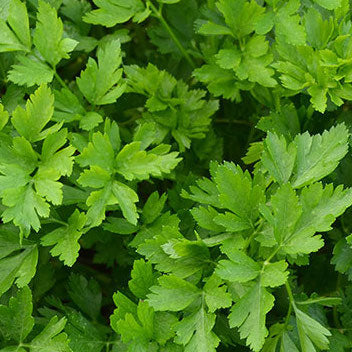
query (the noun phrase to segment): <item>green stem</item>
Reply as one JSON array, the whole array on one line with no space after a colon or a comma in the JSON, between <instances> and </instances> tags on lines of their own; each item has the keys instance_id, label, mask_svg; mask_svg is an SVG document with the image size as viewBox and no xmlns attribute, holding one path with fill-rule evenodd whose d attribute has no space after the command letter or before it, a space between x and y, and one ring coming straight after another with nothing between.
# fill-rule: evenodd
<instances>
[{"instance_id":1,"label":"green stem","mask_svg":"<svg viewBox=\"0 0 352 352\"><path fill-rule=\"evenodd\" d=\"M287 280L285 283L286 290L288 294L289 299L292 306L295 306L295 301L293 295L292 290L289 283L288 282Z\"/></svg>"},{"instance_id":2,"label":"green stem","mask_svg":"<svg viewBox=\"0 0 352 352\"><path fill-rule=\"evenodd\" d=\"M277 253L280 249L281 247L281 245L277 247L269 256L266 260L265 263L268 264L271 260Z\"/></svg>"},{"instance_id":3,"label":"green stem","mask_svg":"<svg viewBox=\"0 0 352 352\"><path fill-rule=\"evenodd\" d=\"M293 295L292 290L287 280L285 283L285 285L289 300L289 306L287 314L285 320L284 324L284 328L285 330L287 326L289 322L289 321L292 311L292 310L295 305L295 303Z\"/></svg>"},{"instance_id":4,"label":"green stem","mask_svg":"<svg viewBox=\"0 0 352 352\"><path fill-rule=\"evenodd\" d=\"M129 125L140 118L142 117L138 115L136 115L134 116L128 120L123 122L119 123L120 126L125 126Z\"/></svg>"},{"instance_id":5,"label":"green stem","mask_svg":"<svg viewBox=\"0 0 352 352\"><path fill-rule=\"evenodd\" d=\"M293 305L291 301L289 301L289 306L287 314L285 320L284 325L286 330L287 325L288 327L289 320L291 316Z\"/></svg>"},{"instance_id":6,"label":"green stem","mask_svg":"<svg viewBox=\"0 0 352 352\"><path fill-rule=\"evenodd\" d=\"M252 233L248 238L243 248L244 251L246 251L252 241L255 237L260 231L262 227L263 223L262 221L258 226Z\"/></svg>"},{"instance_id":7,"label":"green stem","mask_svg":"<svg viewBox=\"0 0 352 352\"><path fill-rule=\"evenodd\" d=\"M217 119L219 120L214 120L215 123L222 123L235 124L239 124L248 126L252 126L254 125L250 122L245 120L238 120L234 119L236 120L224 119Z\"/></svg>"},{"instance_id":8,"label":"green stem","mask_svg":"<svg viewBox=\"0 0 352 352\"><path fill-rule=\"evenodd\" d=\"M54 74L55 78L56 78L63 88L69 89L65 82L63 80L56 71L57 70L54 70Z\"/></svg>"},{"instance_id":9,"label":"green stem","mask_svg":"<svg viewBox=\"0 0 352 352\"><path fill-rule=\"evenodd\" d=\"M150 0L148 3L151 9L154 14L159 20L169 34L171 38L174 42L192 68L195 69L196 67L191 57L185 49L163 16L161 12L161 8L158 10Z\"/></svg>"},{"instance_id":10,"label":"green stem","mask_svg":"<svg viewBox=\"0 0 352 352\"><path fill-rule=\"evenodd\" d=\"M256 128L254 127L256 126L252 125L249 132L248 137L246 144L245 150L247 150L249 147L255 133Z\"/></svg>"},{"instance_id":11,"label":"green stem","mask_svg":"<svg viewBox=\"0 0 352 352\"><path fill-rule=\"evenodd\" d=\"M334 306L333 309L333 320L336 327L336 328L341 329L342 327L341 322L340 324L339 316L337 308L337 306ZM337 279L336 286L336 291L339 295L341 294L340 291L342 276L339 272Z\"/></svg>"},{"instance_id":12,"label":"green stem","mask_svg":"<svg viewBox=\"0 0 352 352\"><path fill-rule=\"evenodd\" d=\"M239 38L239 43L241 51L244 51L245 47L245 42L243 38Z\"/></svg>"},{"instance_id":13,"label":"green stem","mask_svg":"<svg viewBox=\"0 0 352 352\"><path fill-rule=\"evenodd\" d=\"M63 80L59 75L56 70L56 67L48 64L47 62L46 64L54 73L54 77L56 78L63 88L69 89L65 82ZM43 59L34 53L33 55L39 62L43 62Z\"/></svg>"},{"instance_id":14,"label":"green stem","mask_svg":"<svg viewBox=\"0 0 352 352\"><path fill-rule=\"evenodd\" d=\"M58 219L57 219L50 217L46 219L42 219L41 223L42 222L44 224L56 223L64 226L68 226L69 225L65 222Z\"/></svg>"}]
</instances>

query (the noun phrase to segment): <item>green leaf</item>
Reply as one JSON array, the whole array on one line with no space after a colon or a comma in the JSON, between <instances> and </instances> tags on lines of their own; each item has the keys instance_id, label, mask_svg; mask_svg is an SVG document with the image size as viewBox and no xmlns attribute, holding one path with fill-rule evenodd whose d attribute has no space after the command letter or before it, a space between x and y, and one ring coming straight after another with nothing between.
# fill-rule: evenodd
<instances>
[{"instance_id":1,"label":"green leaf","mask_svg":"<svg viewBox=\"0 0 352 352\"><path fill-rule=\"evenodd\" d=\"M230 307L232 303L232 299L230 294L227 290L226 284L225 286L221 279L215 275L208 278L204 286L205 301L209 309L209 312L212 313L216 311L217 309L226 308Z\"/></svg>"},{"instance_id":2,"label":"green leaf","mask_svg":"<svg viewBox=\"0 0 352 352\"><path fill-rule=\"evenodd\" d=\"M229 212L224 212L226 213L216 215L214 218L214 222L218 225L225 228L227 232L236 232L249 229L252 225L248 223L248 221L243 220L238 216L234 214Z\"/></svg>"},{"instance_id":3,"label":"green leaf","mask_svg":"<svg viewBox=\"0 0 352 352\"><path fill-rule=\"evenodd\" d=\"M31 47L31 41L28 15L26 5L22 1L18 0L11 0L9 4L7 20L8 25L3 19L0 19L0 52L17 51L30 51Z\"/></svg>"},{"instance_id":4,"label":"green leaf","mask_svg":"<svg viewBox=\"0 0 352 352\"><path fill-rule=\"evenodd\" d=\"M92 227L99 226L105 217L106 206L116 204L116 199L112 193L112 185L110 181L105 187L100 190L92 192L87 199L86 203L89 207L87 214L87 225Z\"/></svg>"},{"instance_id":5,"label":"green leaf","mask_svg":"<svg viewBox=\"0 0 352 352\"><path fill-rule=\"evenodd\" d=\"M191 213L193 217L196 221L198 225L205 229L218 232L221 232L225 230L224 227L218 224L219 220L217 217L219 214L215 209L210 206L206 207L191 208ZM230 223L231 227L235 223L231 221ZM218 221L214 222L216 217ZM236 220L235 224L239 223Z\"/></svg>"},{"instance_id":6,"label":"green leaf","mask_svg":"<svg viewBox=\"0 0 352 352\"><path fill-rule=\"evenodd\" d=\"M143 208L143 210L142 215L145 223L148 224L152 223L161 213L164 207L165 203L167 199L167 194L163 194L160 198L157 191L154 191L148 198Z\"/></svg>"},{"instance_id":7,"label":"green leaf","mask_svg":"<svg viewBox=\"0 0 352 352\"><path fill-rule=\"evenodd\" d=\"M99 48L97 53L98 63L93 59L91 57L88 61L86 70L82 71L80 76L77 80L77 84L80 90L88 101L92 104L97 105L101 105L114 103L123 93L125 89L125 83L122 82L122 69L120 68L122 61L120 42L119 40L114 40L106 43L103 47Z\"/></svg>"},{"instance_id":8,"label":"green leaf","mask_svg":"<svg viewBox=\"0 0 352 352\"><path fill-rule=\"evenodd\" d=\"M234 70L237 76L240 80L247 80L247 78L249 82L256 82L265 87L273 87L277 84L276 80L272 77L274 74L274 70L268 66L274 61L272 55L268 52L269 48L269 44L264 36L253 36L246 44L242 56L241 61L238 67L234 67Z\"/></svg>"},{"instance_id":9,"label":"green leaf","mask_svg":"<svg viewBox=\"0 0 352 352\"><path fill-rule=\"evenodd\" d=\"M124 70L127 76L128 92L133 92L147 96L147 101L145 106L151 114L146 114L149 121L155 122L154 129L148 133L154 133L154 141L159 139L159 144L169 132L177 142L179 146L180 151L190 148L191 140L204 138L211 122L210 118L218 108L218 102L215 100L207 101L203 99L205 95L205 91L201 90L192 90L181 80L177 81L172 75L165 71L159 69L150 63L146 68L142 68L135 65L125 66Z\"/></svg>"},{"instance_id":10,"label":"green leaf","mask_svg":"<svg viewBox=\"0 0 352 352\"><path fill-rule=\"evenodd\" d=\"M352 345L350 339L345 335L341 333L336 331L332 331L332 335L329 340L330 344L329 348L331 352L344 352L350 348L352 347Z\"/></svg>"},{"instance_id":11,"label":"green leaf","mask_svg":"<svg viewBox=\"0 0 352 352\"><path fill-rule=\"evenodd\" d=\"M239 330L241 338L246 338L247 346L248 344L253 351L260 351L264 344L265 338L268 334L268 332L265 326L266 314L272 309L274 302L274 298L265 288L261 287L260 282L258 282L251 288L248 291L232 308L229 318L230 327L239 327Z\"/></svg>"},{"instance_id":12,"label":"green leaf","mask_svg":"<svg viewBox=\"0 0 352 352\"><path fill-rule=\"evenodd\" d=\"M114 296L114 300L117 308L111 318L111 325L113 329L121 335L122 339L132 350L145 351L157 351L159 344L163 346L170 339L175 335L174 326L178 320L173 314L164 312L156 312L150 307L146 301L139 301L138 306L131 301L125 296L120 293L116 293ZM161 347L160 351L164 351L164 349ZM165 345L166 351L169 351ZM179 351L177 348L175 352Z\"/></svg>"},{"instance_id":13,"label":"green leaf","mask_svg":"<svg viewBox=\"0 0 352 352\"><path fill-rule=\"evenodd\" d=\"M342 3L342 0L314 0L314 2L323 7L329 10L334 10L340 7Z\"/></svg>"},{"instance_id":14,"label":"green leaf","mask_svg":"<svg viewBox=\"0 0 352 352\"><path fill-rule=\"evenodd\" d=\"M264 262L264 270L262 274L261 275L261 284L266 287L268 286L271 287L277 287L283 285L287 280L289 274L286 270L288 266L288 264L283 260L281 260L281 261L273 263L268 263L268 264Z\"/></svg>"},{"instance_id":15,"label":"green leaf","mask_svg":"<svg viewBox=\"0 0 352 352\"><path fill-rule=\"evenodd\" d=\"M40 85L44 83L50 83L53 79L54 73L52 69L46 64L40 61L34 57L24 56L18 56L17 58L19 62L18 64L14 64L8 75L8 79L16 84L20 85L24 85L30 87L36 85Z\"/></svg>"},{"instance_id":16,"label":"green leaf","mask_svg":"<svg viewBox=\"0 0 352 352\"><path fill-rule=\"evenodd\" d=\"M261 15L256 23L255 28L256 33L260 35L264 35L271 31L274 25L275 19L275 15L274 11L267 10L264 14Z\"/></svg>"},{"instance_id":17,"label":"green leaf","mask_svg":"<svg viewBox=\"0 0 352 352\"><path fill-rule=\"evenodd\" d=\"M164 346L167 352L169 347L171 350L177 352L181 352L181 346L176 345L172 340L165 346L167 341L175 336L175 326L178 322L177 318L174 314L165 312L155 312L154 329L154 333L155 339L160 345ZM160 351L164 351L162 346Z\"/></svg>"},{"instance_id":18,"label":"green leaf","mask_svg":"<svg viewBox=\"0 0 352 352\"><path fill-rule=\"evenodd\" d=\"M17 132L31 142L36 142L45 138L49 134L56 131L61 127L57 125L52 126L43 131L44 128L51 119L53 114L54 106L54 97L51 92L50 88L45 85L41 85L30 97L26 104L26 111L19 105L14 112L11 121Z\"/></svg>"},{"instance_id":19,"label":"green leaf","mask_svg":"<svg viewBox=\"0 0 352 352\"><path fill-rule=\"evenodd\" d=\"M0 195L3 201L3 206L9 207L2 212L2 218L4 222L14 221L15 225L19 226L21 231L21 235L28 235L31 227L38 231L40 227L39 216L47 217L49 214L49 206L41 196L34 192L32 185L31 175L38 164L38 155L33 149L28 141L22 137L15 137L10 145L3 144L0 150L0 171L2 175L0 177L1 182L0 191Z\"/></svg>"},{"instance_id":20,"label":"green leaf","mask_svg":"<svg viewBox=\"0 0 352 352\"><path fill-rule=\"evenodd\" d=\"M351 189L344 190L340 185L334 190L332 185L327 185L324 189L321 183L317 183L303 189L299 198L295 193L291 186L287 185L282 186L278 190L271 198L271 206L274 214L270 214L264 206L261 207L262 213L273 229L273 235L277 243L281 245L283 251L290 254L302 253L301 254L317 251L324 244L320 236L313 236L317 232L329 231L331 228L331 224L335 221L336 217L343 213L352 203Z\"/></svg>"},{"instance_id":21,"label":"green leaf","mask_svg":"<svg viewBox=\"0 0 352 352\"><path fill-rule=\"evenodd\" d=\"M4 258L13 252L21 249L22 245L28 244L26 240L24 239L22 244L19 241L18 232L16 228L14 226L10 225L2 225L0 228L0 259Z\"/></svg>"},{"instance_id":22,"label":"green leaf","mask_svg":"<svg viewBox=\"0 0 352 352\"><path fill-rule=\"evenodd\" d=\"M144 16L139 20L139 16L144 12L145 8L141 0L93 0L98 9L92 11L86 14L83 18L85 22L95 24L99 24L108 27L112 27L119 23L123 23L126 22L132 18L137 22L142 21Z\"/></svg>"},{"instance_id":23,"label":"green leaf","mask_svg":"<svg viewBox=\"0 0 352 352\"><path fill-rule=\"evenodd\" d=\"M168 153L170 149L170 146L163 145L159 145L158 149L148 151L141 150L141 142L132 142L124 147L119 153L116 158L116 171L124 176L128 180L135 180L133 179L142 180L147 179L151 176L159 177L172 171L182 159L177 157L179 156L177 152Z\"/></svg>"},{"instance_id":24,"label":"green leaf","mask_svg":"<svg viewBox=\"0 0 352 352\"><path fill-rule=\"evenodd\" d=\"M137 232L139 228L138 226L133 225L125 219L123 218L115 218L110 216L107 220L103 225L104 230L114 233L124 235L128 235Z\"/></svg>"},{"instance_id":25,"label":"green leaf","mask_svg":"<svg viewBox=\"0 0 352 352\"><path fill-rule=\"evenodd\" d=\"M54 68L63 58L69 58L69 54L76 46L78 42L69 38L62 38L63 34L63 25L61 19L57 17L57 13L55 9L46 2L42 0L39 0L36 28L33 37L34 44L44 59Z\"/></svg>"},{"instance_id":26,"label":"green leaf","mask_svg":"<svg viewBox=\"0 0 352 352\"><path fill-rule=\"evenodd\" d=\"M142 259L134 261L133 268L131 272L131 279L128 284L131 291L136 297L141 299L145 299L149 291L150 287L156 284L156 278L153 272L151 263L147 262Z\"/></svg>"},{"instance_id":27,"label":"green leaf","mask_svg":"<svg viewBox=\"0 0 352 352\"><path fill-rule=\"evenodd\" d=\"M98 166L107 171L110 172L114 169L114 151L109 138L105 133L104 135L99 132L93 134L92 141L88 143L87 147L85 147L80 155L76 159L79 164L83 167L88 166Z\"/></svg>"},{"instance_id":28,"label":"green leaf","mask_svg":"<svg viewBox=\"0 0 352 352\"><path fill-rule=\"evenodd\" d=\"M190 186L190 194L183 189L182 195L183 197L203 204L207 204L211 205L215 207L221 208L221 203L219 200L219 192L216 183L206 178L202 178L195 181L198 186Z\"/></svg>"},{"instance_id":29,"label":"green leaf","mask_svg":"<svg viewBox=\"0 0 352 352\"><path fill-rule=\"evenodd\" d=\"M34 182L36 191L38 195L44 198L55 205L58 205L62 203L63 196L62 191L62 184L56 181L61 177L56 170L48 168L39 168L34 178Z\"/></svg>"},{"instance_id":30,"label":"green leaf","mask_svg":"<svg viewBox=\"0 0 352 352\"><path fill-rule=\"evenodd\" d=\"M261 206L261 210L262 214L270 224L273 228L274 231L273 234L277 243L279 244L283 243L288 236L294 232L296 224L302 213L302 208L299 203L299 199L295 192L289 184L287 184L280 187L271 197L270 201L272 210L272 214L268 213L266 208L263 206Z\"/></svg>"},{"instance_id":31,"label":"green leaf","mask_svg":"<svg viewBox=\"0 0 352 352\"><path fill-rule=\"evenodd\" d=\"M4 111L4 107L1 103L0 106L0 131L5 127L9 119L9 114L5 109Z\"/></svg>"},{"instance_id":32,"label":"green leaf","mask_svg":"<svg viewBox=\"0 0 352 352\"><path fill-rule=\"evenodd\" d=\"M300 195L303 213L296 229L309 228L314 228L319 232L332 230L331 226L337 217L341 215L352 203L352 189L343 189L341 184L334 189L332 184L328 184L323 187L323 184L319 182L303 189L301 195Z\"/></svg>"},{"instance_id":33,"label":"green leaf","mask_svg":"<svg viewBox=\"0 0 352 352\"><path fill-rule=\"evenodd\" d=\"M237 49L233 48L231 49L224 49L220 50L218 54L216 55L217 63L221 68L226 69L236 69L239 65L241 61L241 52Z\"/></svg>"},{"instance_id":34,"label":"green leaf","mask_svg":"<svg viewBox=\"0 0 352 352\"><path fill-rule=\"evenodd\" d=\"M65 352L71 352L68 342L66 333L62 332L65 326L66 322L66 318L62 318L59 320L55 315L49 322L45 328L31 341L30 346L31 351L36 352L56 351Z\"/></svg>"},{"instance_id":35,"label":"green leaf","mask_svg":"<svg viewBox=\"0 0 352 352\"><path fill-rule=\"evenodd\" d=\"M93 320L97 319L100 313L102 302L102 296L101 289L98 283L93 279L87 280L84 276L76 274L71 274L69 278L68 287L68 292L73 302L79 307L81 311L88 315Z\"/></svg>"},{"instance_id":36,"label":"green leaf","mask_svg":"<svg viewBox=\"0 0 352 352\"><path fill-rule=\"evenodd\" d=\"M239 226L238 230L251 228L253 223L258 215L257 209L259 204L263 199L264 195L263 190L259 185L254 185L251 177L248 172L243 172L241 168L231 163L225 163L222 165L218 165L215 170L214 177L219 194L218 198L220 202L220 208L225 208L230 210L236 215L230 217L230 219L226 219L226 213L225 216L226 222L214 219L219 224L226 227L228 220L236 226L237 221ZM219 216L220 220L223 216Z\"/></svg>"},{"instance_id":37,"label":"green leaf","mask_svg":"<svg viewBox=\"0 0 352 352\"><path fill-rule=\"evenodd\" d=\"M347 242L344 238L339 241L336 244L333 251L333 256L331 262L335 267L338 272L349 275L348 276L349 280L352 280L352 249L351 247Z\"/></svg>"},{"instance_id":38,"label":"green leaf","mask_svg":"<svg viewBox=\"0 0 352 352\"><path fill-rule=\"evenodd\" d=\"M186 278L202 270L206 267L209 259L209 251L204 242L200 240L196 241L187 240L179 233L178 226L179 221L176 217L166 213L151 226L144 230L140 231L133 245L138 246L137 252L145 256L154 264L157 270L167 273L172 273L181 278Z\"/></svg>"},{"instance_id":39,"label":"green leaf","mask_svg":"<svg viewBox=\"0 0 352 352\"><path fill-rule=\"evenodd\" d=\"M116 325L117 322L125 317L127 313L131 313L134 315L138 314L137 313L137 305L133 302L127 297L120 292L116 292L115 294L114 292L113 299L115 304L117 308L114 310L114 314L110 317L111 323L112 328L117 332Z\"/></svg>"},{"instance_id":40,"label":"green leaf","mask_svg":"<svg viewBox=\"0 0 352 352\"><path fill-rule=\"evenodd\" d=\"M23 248L24 250L19 253L9 257L8 256L0 259L0 295L6 292L12 285L14 281L18 287L22 287L28 284L36 273L36 267L38 259L38 251L37 246L33 245L25 245ZM12 253L13 251L21 248L21 247L16 248L12 247L8 254ZM18 242L18 235L16 235L17 240Z\"/></svg>"},{"instance_id":41,"label":"green leaf","mask_svg":"<svg viewBox=\"0 0 352 352\"><path fill-rule=\"evenodd\" d=\"M309 87L307 90L310 95L311 95L311 99L310 100L314 108L318 111L322 113L326 110L327 106L327 92L328 92L327 88L317 85L316 85Z\"/></svg>"},{"instance_id":42,"label":"green leaf","mask_svg":"<svg viewBox=\"0 0 352 352\"><path fill-rule=\"evenodd\" d=\"M260 130L267 132L271 132L270 138L273 138L273 135L276 134L276 138L283 140L280 135L286 137L286 141L292 141L296 135L300 133L300 122L297 110L292 103L281 107L281 112L272 112L267 116L263 116L258 123L257 126ZM267 139L269 139L269 135L268 133ZM255 143L251 144L254 145Z\"/></svg>"},{"instance_id":43,"label":"green leaf","mask_svg":"<svg viewBox=\"0 0 352 352\"><path fill-rule=\"evenodd\" d=\"M293 183L294 187L300 187L319 180L328 175L336 168L339 162L346 154L348 150L348 144L349 132L343 124L340 124L326 131L321 135L317 135L311 136L307 133L302 134L297 136L294 141L297 147L297 158L294 173Z\"/></svg>"},{"instance_id":44,"label":"green leaf","mask_svg":"<svg viewBox=\"0 0 352 352\"><path fill-rule=\"evenodd\" d=\"M8 208L2 213L2 218L5 223L12 221L16 226L20 227L21 234L27 236L32 228L37 232L40 230L40 222L39 217L48 217L50 212L49 204L45 202L45 200L34 191L31 185L27 185L16 188L9 188L2 193L3 204Z\"/></svg>"},{"instance_id":45,"label":"green leaf","mask_svg":"<svg viewBox=\"0 0 352 352\"><path fill-rule=\"evenodd\" d=\"M288 147L284 136L279 137L278 135L269 132L264 142L264 152L262 156L262 161L263 165L269 172L274 179L280 184L287 183L290 178L292 174L296 158L296 148L294 144L289 144Z\"/></svg>"},{"instance_id":46,"label":"green leaf","mask_svg":"<svg viewBox=\"0 0 352 352\"><path fill-rule=\"evenodd\" d=\"M265 9L257 4L256 1L250 1L241 0L234 2L230 0L219 0L217 3L217 7L224 16L226 24L231 28L233 35L239 39L249 34L254 31L256 22L257 22L260 16L264 13Z\"/></svg>"},{"instance_id":47,"label":"green leaf","mask_svg":"<svg viewBox=\"0 0 352 352\"><path fill-rule=\"evenodd\" d=\"M314 47L320 49L324 49L328 43L328 42L332 35L334 30L334 26L332 16L328 20L324 20L320 12L313 8L310 8L305 15L305 26L307 34L307 38L310 44Z\"/></svg>"},{"instance_id":48,"label":"green leaf","mask_svg":"<svg viewBox=\"0 0 352 352\"><path fill-rule=\"evenodd\" d=\"M278 37L286 42L293 45L305 45L306 41L306 34L304 28L301 24L301 18L298 14L294 14L299 10L301 4L299 0L289 0L284 6L280 8L275 17L275 32Z\"/></svg>"},{"instance_id":49,"label":"green leaf","mask_svg":"<svg viewBox=\"0 0 352 352\"><path fill-rule=\"evenodd\" d=\"M106 334L93 324L94 323L87 319L80 313L73 310L66 311L67 323L65 327L65 332L67 333L69 340L69 345L72 351L79 352L101 352L105 347Z\"/></svg>"},{"instance_id":50,"label":"green leaf","mask_svg":"<svg viewBox=\"0 0 352 352\"><path fill-rule=\"evenodd\" d=\"M150 289L151 293L147 295L148 299L147 300L150 305L157 311L179 311L184 309L201 296L201 291L197 287L190 283L175 276L171 275L162 275L158 280L159 286L152 286ZM177 300L173 299L177 296Z\"/></svg>"},{"instance_id":51,"label":"green leaf","mask_svg":"<svg viewBox=\"0 0 352 352\"><path fill-rule=\"evenodd\" d=\"M8 23L19 40L29 51L31 47L31 39L29 26L29 22L27 10L25 3L19 0L13 0L10 2L9 13L7 19Z\"/></svg>"},{"instance_id":52,"label":"green leaf","mask_svg":"<svg viewBox=\"0 0 352 352\"><path fill-rule=\"evenodd\" d=\"M0 305L0 329L2 333L6 340L13 340L18 343L22 343L31 331L34 325L34 319L32 316L32 312L33 308L32 303L32 297L31 290L26 286L18 291L16 297L12 297L10 298L8 306Z\"/></svg>"},{"instance_id":53,"label":"green leaf","mask_svg":"<svg viewBox=\"0 0 352 352\"><path fill-rule=\"evenodd\" d=\"M205 22L207 23L202 24L200 28L198 29L198 33L204 35L233 35L231 29L225 26L210 22Z\"/></svg>"},{"instance_id":54,"label":"green leaf","mask_svg":"<svg viewBox=\"0 0 352 352\"><path fill-rule=\"evenodd\" d=\"M61 129L60 131L51 133L45 140L43 143L41 157L41 163L38 170L43 170L54 169L61 176L70 176L72 172L74 159L73 155L75 151L75 148L71 146L64 147L67 141L67 136L68 132L67 129Z\"/></svg>"},{"instance_id":55,"label":"green leaf","mask_svg":"<svg viewBox=\"0 0 352 352\"><path fill-rule=\"evenodd\" d=\"M186 239L177 238L173 238L161 245L162 249L169 257L173 259L174 263L174 268L170 270L177 273L177 269L178 265L182 268L187 272L187 266L190 272L184 276L180 273L178 273L178 276L182 277L186 277L194 273L203 269L209 259L210 255L208 248L202 240L190 241Z\"/></svg>"},{"instance_id":56,"label":"green leaf","mask_svg":"<svg viewBox=\"0 0 352 352\"><path fill-rule=\"evenodd\" d=\"M194 313L185 317L182 321L178 323L176 327L177 331L176 332L177 336L175 340L178 343L185 345L184 351L187 352L195 351L200 352L215 352L216 348L219 344L219 338L211 331L215 324L215 315L206 312L203 307Z\"/></svg>"},{"instance_id":57,"label":"green leaf","mask_svg":"<svg viewBox=\"0 0 352 352\"><path fill-rule=\"evenodd\" d=\"M294 310L296 315L297 326L301 347L303 352L315 351L315 346L322 350L328 349L329 345L329 341L327 337L332 335L328 330L315 320L294 306Z\"/></svg>"},{"instance_id":58,"label":"green leaf","mask_svg":"<svg viewBox=\"0 0 352 352\"><path fill-rule=\"evenodd\" d=\"M340 161L346 154L348 150L348 143L349 133L344 124L340 124L321 134L310 136L308 132L296 136L292 143L287 144L284 137L280 137L269 132L267 137L264 143L263 166L269 171L271 175L278 183L283 184L290 180L294 188L299 188L320 180L334 171Z\"/></svg>"},{"instance_id":59,"label":"green leaf","mask_svg":"<svg viewBox=\"0 0 352 352\"><path fill-rule=\"evenodd\" d=\"M64 88L60 90L54 90L55 100L54 105L55 109L54 111L53 120L59 122L69 122L83 119L83 115L87 113L86 112L77 96L68 89Z\"/></svg>"},{"instance_id":60,"label":"green leaf","mask_svg":"<svg viewBox=\"0 0 352 352\"><path fill-rule=\"evenodd\" d=\"M27 236L32 228L37 232L40 227L39 217L48 217L50 208L46 200L57 205L62 203L62 189L63 185L58 181L61 176L70 175L72 171L73 163L72 154L75 152L73 147L68 147L60 149L66 142L67 130L64 129L47 137L42 146L42 155L38 155L33 149L30 143L24 137L15 137L12 141L13 145L8 150L4 149L3 159L0 163L0 167L2 184L0 188L0 194L3 200L3 205L9 208L3 212L2 217L4 222L14 221L14 224L20 227L21 234ZM29 131L24 130L24 133L33 133L33 126L28 123ZM30 116L35 116L36 108ZM18 163L18 166L12 163L15 161ZM25 124L19 125L22 129ZM15 125L20 122L16 120ZM41 161L37 160L39 156Z\"/></svg>"},{"instance_id":61,"label":"green leaf","mask_svg":"<svg viewBox=\"0 0 352 352\"><path fill-rule=\"evenodd\" d=\"M139 217L135 203L139 200L137 193L132 189L126 185L115 180L112 185L112 192L116 199L121 209L124 216L131 224L136 225Z\"/></svg>"},{"instance_id":62,"label":"green leaf","mask_svg":"<svg viewBox=\"0 0 352 352\"><path fill-rule=\"evenodd\" d=\"M53 231L45 235L41 239L41 244L44 246L54 246L49 252L54 256L58 256L63 261L65 265L72 266L75 262L78 257L78 253L80 248L79 240L82 235L82 229L86 222L86 217L84 213L81 213L76 209L74 213L69 217L67 226L60 227Z\"/></svg>"},{"instance_id":63,"label":"green leaf","mask_svg":"<svg viewBox=\"0 0 352 352\"><path fill-rule=\"evenodd\" d=\"M239 85L235 72L234 72L220 68L218 65L212 64L213 65L207 64L193 71L194 76L200 81L207 84L207 88L215 97L222 96L226 99L240 101L240 91L241 85ZM245 85L244 86L249 89L250 85Z\"/></svg>"},{"instance_id":64,"label":"green leaf","mask_svg":"<svg viewBox=\"0 0 352 352\"><path fill-rule=\"evenodd\" d=\"M102 116L99 113L90 111L92 112L88 112L81 118L79 126L84 130L90 131L91 130L98 126L103 120Z\"/></svg>"},{"instance_id":65,"label":"green leaf","mask_svg":"<svg viewBox=\"0 0 352 352\"><path fill-rule=\"evenodd\" d=\"M234 249L225 252L230 259L231 260L220 260L216 269L215 272L218 276L225 280L236 282L245 282L250 281L256 278L259 274L261 269L260 265L251 258L241 251Z\"/></svg>"},{"instance_id":66,"label":"green leaf","mask_svg":"<svg viewBox=\"0 0 352 352\"><path fill-rule=\"evenodd\" d=\"M150 339L151 339L153 335L154 325L154 318L155 318L153 309L149 307L148 303L144 301L140 301L137 307L137 312L136 316L130 313L126 313L123 320L119 320L116 325L116 330L121 334L123 342L136 341L147 350L146 348Z\"/></svg>"},{"instance_id":67,"label":"green leaf","mask_svg":"<svg viewBox=\"0 0 352 352\"><path fill-rule=\"evenodd\" d=\"M100 188L104 187L109 182L111 177L110 173L98 166L91 166L89 170L84 170L80 176L78 180L79 184L85 187Z\"/></svg>"},{"instance_id":68,"label":"green leaf","mask_svg":"<svg viewBox=\"0 0 352 352\"><path fill-rule=\"evenodd\" d=\"M116 316L112 316L111 324L114 330L120 334L123 341L128 345L131 350L146 351L155 352L153 351L159 351L158 347L160 343L160 351L170 351L167 346L170 345L165 343L175 335L174 330L174 326L177 322L177 318L173 314L162 312L154 312L147 302L143 301L139 301L138 306L130 311L128 308L118 320ZM170 350L177 352L181 351L178 348ZM122 303L121 297L119 302Z\"/></svg>"}]
</instances>

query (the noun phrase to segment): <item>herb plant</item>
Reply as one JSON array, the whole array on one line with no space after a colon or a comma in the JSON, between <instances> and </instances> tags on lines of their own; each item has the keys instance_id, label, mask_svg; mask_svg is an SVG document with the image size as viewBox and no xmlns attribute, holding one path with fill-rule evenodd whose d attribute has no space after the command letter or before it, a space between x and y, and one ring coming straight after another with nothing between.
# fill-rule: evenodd
<instances>
[{"instance_id":1,"label":"herb plant","mask_svg":"<svg viewBox=\"0 0 352 352\"><path fill-rule=\"evenodd\" d=\"M350 150L352 126L352 4L347 0L0 0L0 352L199 352L230 351L279 352L352 351L352 155Z\"/></svg>"}]
</instances>

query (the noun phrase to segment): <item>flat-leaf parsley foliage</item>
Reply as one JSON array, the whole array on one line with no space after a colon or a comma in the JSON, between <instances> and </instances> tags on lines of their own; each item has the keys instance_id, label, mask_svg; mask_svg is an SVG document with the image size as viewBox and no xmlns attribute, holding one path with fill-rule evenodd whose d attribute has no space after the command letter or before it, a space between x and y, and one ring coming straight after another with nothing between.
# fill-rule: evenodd
<instances>
[{"instance_id":1,"label":"flat-leaf parsley foliage","mask_svg":"<svg viewBox=\"0 0 352 352\"><path fill-rule=\"evenodd\" d=\"M352 3L348 0L0 0L0 352L209 352L222 351L287 352L352 351L352 167L351 141L352 125Z\"/></svg>"}]
</instances>

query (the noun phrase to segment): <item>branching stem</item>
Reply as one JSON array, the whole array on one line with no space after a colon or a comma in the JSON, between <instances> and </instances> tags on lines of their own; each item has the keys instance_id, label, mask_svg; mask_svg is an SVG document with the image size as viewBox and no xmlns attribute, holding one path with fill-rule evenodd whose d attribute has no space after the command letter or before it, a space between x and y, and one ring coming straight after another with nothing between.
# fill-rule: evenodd
<instances>
[{"instance_id":1,"label":"branching stem","mask_svg":"<svg viewBox=\"0 0 352 352\"><path fill-rule=\"evenodd\" d=\"M284 325L286 330L287 324L288 326L289 321L292 311L292 310L295 305L295 303L293 295L292 290L287 280L285 284L285 285L289 300L289 306L288 311L286 316Z\"/></svg>"},{"instance_id":2,"label":"branching stem","mask_svg":"<svg viewBox=\"0 0 352 352\"><path fill-rule=\"evenodd\" d=\"M68 226L69 225L65 222L55 218L50 217L46 219L44 219L41 221L43 224L56 223L64 226Z\"/></svg>"},{"instance_id":3,"label":"branching stem","mask_svg":"<svg viewBox=\"0 0 352 352\"><path fill-rule=\"evenodd\" d=\"M55 69L54 71L54 75L57 80L61 85L64 88L69 89L67 85L64 81L59 75L56 71Z\"/></svg>"},{"instance_id":4,"label":"branching stem","mask_svg":"<svg viewBox=\"0 0 352 352\"><path fill-rule=\"evenodd\" d=\"M162 9L161 5L159 9L158 10L155 6L151 1L147 1L153 13L159 20L169 34L171 38L174 42L184 57L194 70L196 66L188 52L185 49L179 40L174 32L165 19L162 14Z\"/></svg>"}]
</instances>

